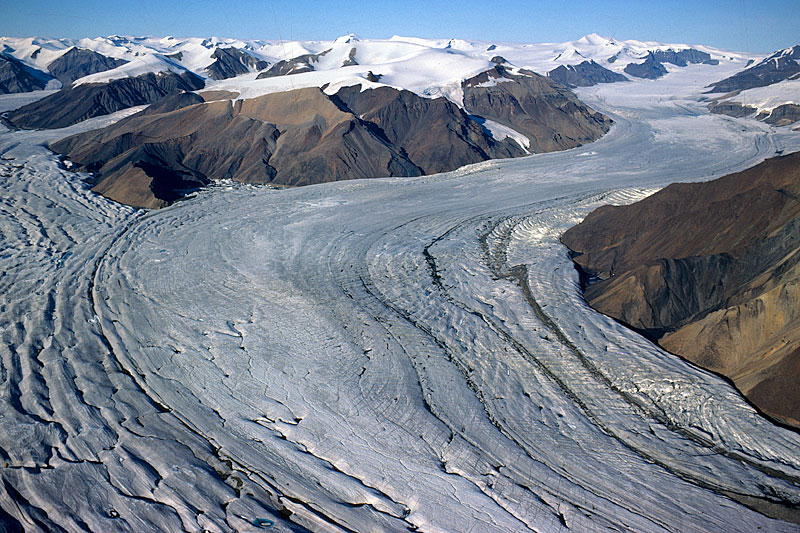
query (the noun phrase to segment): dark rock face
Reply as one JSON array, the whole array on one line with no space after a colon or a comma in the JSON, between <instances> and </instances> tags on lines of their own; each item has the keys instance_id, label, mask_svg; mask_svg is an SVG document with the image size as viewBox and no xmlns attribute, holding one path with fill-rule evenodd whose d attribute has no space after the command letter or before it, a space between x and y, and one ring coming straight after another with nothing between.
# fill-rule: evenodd
<instances>
[{"instance_id":1,"label":"dark rock face","mask_svg":"<svg viewBox=\"0 0 800 533\"><path fill-rule=\"evenodd\" d=\"M800 72L800 44L791 48L779 51L758 63L730 77L710 85L711 93L726 93L770 85L790 78Z\"/></svg>"},{"instance_id":2,"label":"dark rock face","mask_svg":"<svg viewBox=\"0 0 800 533\"><path fill-rule=\"evenodd\" d=\"M505 158L523 155L524 151L516 143L508 141L500 142L487 135L481 126L453 103L443 98L431 99L421 97L409 91L384 87L362 91L360 86L342 88L336 94L334 100L340 107L354 114L375 127L376 132L407 155L410 160L426 174L448 171L469 164L493 158Z\"/></svg>"},{"instance_id":3,"label":"dark rock face","mask_svg":"<svg viewBox=\"0 0 800 533\"><path fill-rule=\"evenodd\" d=\"M355 57L357 52L357 50L354 46L349 52L348 58L343 62L342 67L343 67L358 65L357 59L356 61Z\"/></svg>"},{"instance_id":4,"label":"dark rock face","mask_svg":"<svg viewBox=\"0 0 800 533\"><path fill-rule=\"evenodd\" d=\"M750 106L745 106L741 103L728 101L713 102L709 105L709 109L712 113L723 114L737 118L741 118L749 116L755 113L757 109Z\"/></svg>"},{"instance_id":5,"label":"dark rock face","mask_svg":"<svg viewBox=\"0 0 800 533\"><path fill-rule=\"evenodd\" d=\"M668 50L662 50L650 51L644 63L638 64L630 64L623 70L631 76L650 79L655 79L664 75L666 71L663 67L662 63L669 63L681 67L685 67L689 64L694 64L699 63L711 65L718 65L720 61L711 58L710 54L691 48L678 51L670 49ZM617 61L619 53L606 59L609 63L613 63Z\"/></svg>"},{"instance_id":6,"label":"dark rock face","mask_svg":"<svg viewBox=\"0 0 800 533\"><path fill-rule=\"evenodd\" d=\"M663 64L657 60L651 51L644 62L640 64L630 63L624 68L624 72L629 75L635 77L647 79L657 79L668 73Z\"/></svg>"},{"instance_id":7,"label":"dark rock face","mask_svg":"<svg viewBox=\"0 0 800 533\"><path fill-rule=\"evenodd\" d=\"M13 57L4 54L0 54L0 94L28 92L44 89L50 79L50 76L42 72L31 69Z\"/></svg>"},{"instance_id":8,"label":"dark rock face","mask_svg":"<svg viewBox=\"0 0 800 533\"><path fill-rule=\"evenodd\" d=\"M137 77L120 79L100 84L85 84L64 89L43 99L8 113L5 117L14 126L27 129L38 128L48 129L66 127L90 118L107 114L134 106L152 103L170 94L201 89L204 85L203 79L187 71L181 74L171 72L155 74L150 73Z\"/></svg>"},{"instance_id":9,"label":"dark rock face","mask_svg":"<svg viewBox=\"0 0 800 533\"><path fill-rule=\"evenodd\" d=\"M710 54L694 49L686 49L677 51L671 50L659 50L652 53L654 60L663 63L670 63L680 67L684 67L691 63L692 64L699 63L713 65L718 65L719 61L711 58Z\"/></svg>"},{"instance_id":10,"label":"dark rock face","mask_svg":"<svg viewBox=\"0 0 800 533\"><path fill-rule=\"evenodd\" d=\"M560 66L551 71L547 74L549 78L559 83L572 87L581 87L592 86L601 83L610 83L622 81L630 81L624 75L616 73L603 67L592 60L590 61L585 61L577 65Z\"/></svg>"},{"instance_id":11,"label":"dark rock face","mask_svg":"<svg viewBox=\"0 0 800 533\"><path fill-rule=\"evenodd\" d=\"M275 126L245 117L235 116L230 102L220 101L207 104L199 103L169 111L170 106L162 106L164 113L139 113L107 128L67 138L56 143L51 148L56 151L67 154L80 169L96 173L94 190L110 198L139 207L162 207L179 198L182 190L208 183L207 174L221 178L232 177L235 172L242 180L269 181L275 171L263 163L264 146L274 149L277 132Z\"/></svg>"},{"instance_id":12,"label":"dark rock face","mask_svg":"<svg viewBox=\"0 0 800 533\"><path fill-rule=\"evenodd\" d=\"M644 332L668 350L706 368L727 375L752 402L778 420L800 427L800 391L786 385L800 380L800 153L771 159L749 170L706 183L674 184L631 206L599 208L562 236L562 242L578 254L573 260L587 273L601 279L587 288L584 296L593 308Z\"/></svg>"},{"instance_id":13,"label":"dark rock face","mask_svg":"<svg viewBox=\"0 0 800 533\"><path fill-rule=\"evenodd\" d=\"M758 113L754 118L775 126L785 126L790 125L800 120L800 106L793 104L784 104L774 108L771 112L763 111ZM723 99L716 100L709 104L709 109L712 113L723 114L734 117L739 118L747 117L755 114L758 109L730 100Z\"/></svg>"},{"instance_id":14,"label":"dark rock face","mask_svg":"<svg viewBox=\"0 0 800 533\"><path fill-rule=\"evenodd\" d=\"M769 115L763 119L766 123L777 126L785 126L796 122L800 120L800 106L793 104L784 104L773 109Z\"/></svg>"},{"instance_id":15,"label":"dark rock face","mask_svg":"<svg viewBox=\"0 0 800 533\"><path fill-rule=\"evenodd\" d=\"M128 62L122 60L111 58L90 50L77 48L73 47L63 55L48 64L48 69L53 76L61 81L64 86L68 86L74 81L85 76L96 73L102 72L116 68Z\"/></svg>"},{"instance_id":16,"label":"dark rock face","mask_svg":"<svg viewBox=\"0 0 800 533\"><path fill-rule=\"evenodd\" d=\"M590 109L577 99L569 89L533 72L512 75L501 64L492 69L463 82L465 108L468 113L506 125L528 137L533 152L545 152L572 148L596 140L608 131L612 123L611 119Z\"/></svg>"},{"instance_id":17,"label":"dark rock face","mask_svg":"<svg viewBox=\"0 0 800 533\"><path fill-rule=\"evenodd\" d=\"M217 80L228 79L239 75L246 74L254 70L262 70L268 67L269 63L263 60L259 60L236 48L217 48L211 56L216 60L205 70L210 78Z\"/></svg>"},{"instance_id":18,"label":"dark rock face","mask_svg":"<svg viewBox=\"0 0 800 533\"><path fill-rule=\"evenodd\" d=\"M283 60L276 63L271 67L257 76L257 79L261 79L280 76L290 75L313 71L314 67L313 64L319 61L319 58L327 54L330 49L318 54L305 54L289 60Z\"/></svg>"}]
</instances>

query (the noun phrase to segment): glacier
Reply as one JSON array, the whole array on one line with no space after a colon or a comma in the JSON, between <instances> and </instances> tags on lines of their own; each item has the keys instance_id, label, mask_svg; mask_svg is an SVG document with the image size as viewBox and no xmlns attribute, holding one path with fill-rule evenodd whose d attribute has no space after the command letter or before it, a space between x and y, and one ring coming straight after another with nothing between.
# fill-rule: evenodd
<instances>
[{"instance_id":1,"label":"glacier","mask_svg":"<svg viewBox=\"0 0 800 533\"><path fill-rule=\"evenodd\" d=\"M700 96L706 85L720 78L720 70L692 64L658 80L579 89L580 99L616 120L611 132L595 143L567 151L481 163L440 175L340 182L284 190L222 182L160 211L138 211L101 198L44 147L45 142L115 121L136 109L53 131L0 131L0 391L5 407L0 413L0 523L17 524L27 530L164 531L627 531L798 531L800 496L800 435L764 420L727 382L676 358L590 308L582 301L577 275L558 235L600 204L632 202L671 182L706 180L749 167L778 152L800 150L800 135L787 128L709 114ZM15 106L21 97L0 98L0 109Z\"/></svg>"}]
</instances>

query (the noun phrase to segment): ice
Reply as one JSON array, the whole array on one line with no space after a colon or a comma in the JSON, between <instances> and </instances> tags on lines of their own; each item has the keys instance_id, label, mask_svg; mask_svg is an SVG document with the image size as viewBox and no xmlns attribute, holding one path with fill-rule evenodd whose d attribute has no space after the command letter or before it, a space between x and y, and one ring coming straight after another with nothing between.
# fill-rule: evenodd
<instances>
[{"instance_id":1,"label":"ice","mask_svg":"<svg viewBox=\"0 0 800 533\"><path fill-rule=\"evenodd\" d=\"M752 54L723 51L698 45L617 40L592 34L575 41L531 44L473 41L458 39L426 39L396 36L389 39L362 39L349 34L332 41L289 41L245 40L213 37L209 38L137 37L116 36L81 39L0 38L0 43L8 47L8 53L29 64L46 71L47 64L73 46L90 49L109 56L130 61L126 65L77 80L76 84L100 82L151 72L171 71L180 73L187 69L201 75L214 60L212 56L215 47L235 47L271 64L308 54L319 54L313 64L315 71L288 76L256 80L258 73L251 73L226 80L207 80L207 89L234 90L241 93L241 98L252 98L273 92L306 87L341 87L360 83L364 88L385 85L409 90L426 97L445 97L463 107L462 80L478 74L494 66L491 59L499 55L508 61L507 67L514 73L523 67L543 75L559 66L591 60L620 73L631 62L641 62L651 50L679 50L691 47L709 53L720 65L690 65L691 70L707 78L710 84L744 68L746 61L760 57ZM357 65L341 68L354 48ZM379 83L365 81L369 72L382 75ZM670 77L684 69L669 65Z\"/></svg>"},{"instance_id":2,"label":"ice","mask_svg":"<svg viewBox=\"0 0 800 533\"><path fill-rule=\"evenodd\" d=\"M0 132L0 394L5 406L0 415L0 508L28 530L155 531L257 531L259 520L273 521L275 531L290 531L296 524L317 531L798 531L798 526L761 514L792 513L800 503L800 437L761 418L726 382L683 362L587 307L579 293L577 276L557 236L597 205L632 202L671 182L705 180L754 165L777 152L800 150L800 134L784 128L709 114L702 99L705 85L736 65L693 65L658 80L580 89L581 99L616 120L613 129L597 142L568 151L481 163L436 176L349 181L283 190L224 182L161 211L138 211L101 199L42 146L50 140L117 120L131 110L57 131ZM394 40L415 53L454 56L472 69L463 49L476 43L443 41L455 54Z\"/></svg>"},{"instance_id":3,"label":"ice","mask_svg":"<svg viewBox=\"0 0 800 533\"><path fill-rule=\"evenodd\" d=\"M187 73L187 69L177 62L158 54L149 54L141 56L130 58L129 62L116 68L82 77L74 82L73 86L95 83L105 83L113 80L139 76L149 73L156 73L173 72L179 74Z\"/></svg>"},{"instance_id":4,"label":"ice","mask_svg":"<svg viewBox=\"0 0 800 533\"><path fill-rule=\"evenodd\" d=\"M742 105L756 108L759 113L764 112L768 113L777 107L786 104L791 104L800 105L800 79L788 79L768 86L755 88L742 91L736 95L726 100L742 103Z\"/></svg>"},{"instance_id":5,"label":"ice","mask_svg":"<svg viewBox=\"0 0 800 533\"><path fill-rule=\"evenodd\" d=\"M528 150L530 147L530 140L524 135L509 127L493 121L481 119L479 121L484 128L490 132L493 137L498 140L509 138L513 140L529 154Z\"/></svg>"}]
</instances>

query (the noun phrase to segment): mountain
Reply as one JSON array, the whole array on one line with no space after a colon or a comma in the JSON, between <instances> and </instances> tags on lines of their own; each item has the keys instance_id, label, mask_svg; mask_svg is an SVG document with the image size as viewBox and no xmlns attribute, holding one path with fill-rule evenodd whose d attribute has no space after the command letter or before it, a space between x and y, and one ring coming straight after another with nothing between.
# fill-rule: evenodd
<instances>
[{"instance_id":1,"label":"mountain","mask_svg":"<svg viewBox=\"0 0 800 533\"><path fill-rule=\"evenodd\" d=\"M592 34L573 42L517 45L476 41L400 38L364 40L349 34L333 41L274 41L209 38L101 37L93 39L0 38L4 53L0 76L8 92L42 89L51 78L58 78L66 89L72 86L107 84L93 88L90 96L81 91L58 95L10 114L10 122L21 128L44 128L61 127L89 117L154 101L155 94L145 97L148 74L170 78L169 72L188 80L192 74L204 82L192 81L189 86L234 91L247 98L298 88L332 86L332 91L362 83L371 87L388 86L405 89L425 97L443 96L463 108L462 83L501 62L511 74L518 74L521 70L543 74L568 85L579 86L625 80L625 68L645 78L665 74L661 61L680 66L699 61L711 65L720 60L742 61L745 57L698 46L615 40ZM88 97L96 103L89 112L85 101ZM131 77L140 81L118 82ZM289 84L281 79L292 74ZM128 86L134 94L127 96Z\"/></svg>"},{"instance_id":2,"label":"mountain","mask_svg":"<svg viewBox=\"0 0 800 533\"><path fill-rule=\"evenodd\" d=\"M535 73L523 70L515 74L501 65L497 65L492 69L462 82L464 108L470 113L512 128L526 136L533 152L547 152L572 148L595 140L610 129L611 122L609 118L586 107L568 90Z\"/></svg>"},{"instance_id":3,"label":"mountain","mask_svg":"<svg viewBox=\"0 0 800 533\"><path fill-rule=\"evenodd\" d=\"M329 49L317 54L304 54L288 60L283 60L279 61L268 70L259 74L256 79L261 79L279 76L298 74L315 70L314 64L317 62L331 50ZM349 56L351 63L343 62L343 66L348 66L351 64L357 64L352 61L354 53Z\"/></svg>"},{"instance_id":4,"label":"mountain","mask_svg":"<svg viewBox=\"0 0 800 533\"><path fill-rule=\"evenodd\" d=\"M599 83L611 83L623 81L629 81L627 77L599 65L593 60L585 61L577 65L562 65L554 69L547 73L548 77L558 82L571 87L582 87L595 85Z\"/></svg>"},{"instance_id":5,"label":"mountain","mask_svg":"<svg viewBox=\"0 0 800 533\"><path fill-rule=\"evenodd\" d=\"M800 120L800 45L777 51L777 52L734 75L710 85L709 93L727 93L711 100L708 107L712 112L737 117L751 116L772 125L783 126L792 124Z\"/></svg>"},{"instance_id":6,"label":"mountain","mask_svg":"<svg viewBox=\"0 0 800 533\"><path fill-rule=\"evenodd\" d=\"M800 375L800 182L800 152L768 160L748 170L704 183L674 184L635 204L621 207L604 206L591 213L583 222L564 233L561 241L575 253L574 262L592 280L584 295L592 307L646 334L664 348L696 364L729 377L744 394L764 412L785 423L800 427L800 394L796 386Z\"/></svg>"},{"instance_id":7,"label":"mountain","mask_svg":"<svg viewBox=\"0 0 800 533\"><path fill-rule=\"evenodd\" d=\"M142 207L161 207L179 198L186 191L217 179L296 186L345 179L392 176L412 176L442 172L489 159L515 157L528 153L561 150L596 140L610 129L611 119L586 107L568 90L533 72L514 74L499 66L463 82L464 109L443 97L425 98L412 92L384 86L369 88L362 84L342 88L330 95L316 86L269 94L250 99L230 100L239 94L209 93L207 102L193 93L173 95L139 113L103 129L74 136L52 144L50 148L71 160L78 169L96 173L94 190L120 202ZM496 138L486 126L488 120L512 128L526 139L525 146L508 136Z\"/></svg>"},{"instance_id":8,"label":"mountain","mask_svg":"<svg viewBox=\"0 0 800 533\"><path fill-rule=\"evenodd\" d=\"M27 66L13 57L4 54L0 54L0 94L18 93L27 92L44 89L51 78L46 74L31 68Z\"/></svg>"},{"instance_id":9,"label":"mountain","mask_svg":"<svg viewBox=\"0 0 800 533\"><path fill-rule=\"evenodd\" d=\"M643 63L639 64L635 63L630 63L625 67L624 72L629 75L634 77L646 79L656 79L662 77L668 72L661 62L656 59L654 54L650 53Z\"/></svg>"},{"instance_id":10,"label":"mountain","mask_svg":"<svg viewBox=\"0 0 800 533\"><path fill-rule=\"evenodd\" d=\"M64 87L68 86L74 81L89 75L107 71L121 66L127 63L127 61L108 57L94 51L90 50L74 47L47 65L49 74L61 81Z\"/></svg>"},{"instance_id":11,"label":"mountain","mask_svg":"<svg viewBox=\"0 0 800 533\"><path fill-rule=\"evenodd\" d=\"M18 128L60 128L137 105L152 104L151 110L94 133L52 147L76 162L76 168L95 172L95 191L136 206L158 207L176 200L188 190L220 178L294 185L360 177L407 176L441 172L479 161L573 148L594 141L610 129L611 120L584 105L567 87L627 80L622 72L645 58L660 75L667 72L660 62L672 62L677 68L696 62L743 61L743 57L701 47L616 40L593 35L568 43L528 45L396 37L366 41L350 35L332 41L280 42L210 38L109 37L75 40L20 39L0 38L0 43L22 65L44 69L66 85L61 91L2 115L5 124ZM279 122L243 111L299 98L326 120L297 123L284 115ZM325 110L334 104L344 116L332 121ZM175 117L192 118L198 124L182 125ZM267 120L261 127L248 124L251 120ZM224 105L212 100L246 101ZM188 96L204 88L204 96ZM221 153L218 164L208 161ZM290 138L298 148L289 150Z\"/></svg>"},{"instance_id":12,"label":"mountain","mask_svg":"<svg viewBox=\"0 0 800 533\"><path fill-rule=\"evenodd\" d=\"M87 119L107 114L130 107L154 102L170 94L200 89L204 86L203 80L190 72L179 74L171 72L162 72L155 74L149 73L138 76L113 80L107 83L89 83L65 88L58 92L8 113L4 115L5 120L14 127L23 128L60 128L72 125Z\"/></svg>"},{"instance_id":13,"label":"mountain","mask_svg":"<svg viewBox=\"0 0 800 533\"><path fill-rule=\"evenodd\" d=\"M445 87L473 76L484 70L493 57L504 57L510 66L545 74L561 66L577 66L587 61L621 75L629 63L640 63L652 53L658 61L683 66L693 62L713 63L720 60L742 62L752 57L696 45L670 44L629 40L621 41L592 34L577 40L559 43L521 44L451 39L421 39L397 36L387 39L361 39L350 34L331 41L279 41L212 38L139 37L113 36L88 39L0 38L0 44L5 54L32 68L48 73L50 64L57 65L73 56L84 55L88 63L97 63L97 56L90 56L90 51L104 57L104 62L126 62L126 66L110 69L105 77L93 75L87 80L69 76L82 83L93 83L165 70L164 63L172 63L171 70L179 66L209 80L225 80L235 76L252 83L252 76L272 66L269 76L273 77L301 71L318 73L314 86L350 80L344 85L352 85L353 74L365 75L370 70L392 80L384 83L420 94ZM247 97L262 95L272 86L265 82L260 90L253 85L254 93Z\"/></svg>"},{"instance_id":14,"label":"mountain","mask_svg":"<svg viewBox=\"0 0 800 533\"><path fill-rule=\"evenodd\" d=\"M800 44L793 47L778 51L752 66L732 76L710 85L710 92L717 93L726 93L767 86L785 80L797 77L800 73Z\"/></svg>"},{"instance_id":15,"label":"mountain","mask_svg":"<svg viewBox=\"0 0 800 533\"><path fill-rule=\"evenodd\" d=\"M205 71L211 79L219 80L231 78L251 72L263 70L269 66L269 62L258 59L234 47L228 47L224 48L216 48L212 56L215 60L212 64L206 67Z\"/></svg>"},{"instance_id":16,"label":"mountain","mask_svg":"<svg viewBox=\"0 0 800 533\"><path fill-rule=\"evenodd\" d=\"M634 63L630 63L625 67L624 72L632 76L647 79L656 79L661 77L668 72L662 63L669 63L679 67L685 67L689 64L696 64L719 65L719 59L713 59L709 53L692 48L686 48L677 50L670 48L666 50L662 49L650 50L644 62L640 64Z\"/></svg>"},{"instance_id":17,"label":"mountain","mask_svg":"<svg viewBox=\"0 0 800 533\"><path fill-rule=\"evenodd\" d=\"M366 89L360 85L342 88L331 96L316 87L269 94L252 99L216 100L211 93L207 102L193 92L173 97L103 129L69 137L50 146L70 159L78 169L96 173L95 191L121 202L142 207L161 207L180 197L183 191L208 183L212 178L295 186L344 179L389 176L412 176L446 171L488 159L520 156L527 153L514 139L495 139L490 132L464 110L444 98L425 98L408 91L385 87ZM528 133L531 146L545 152L585 143L604 134L611 124L607 118L584 107L572 94L551 84L546 78L534 74L517 76L493 87L467 87L465 92L476 105L467 108L517 125L520 130ZM556 141L551 138L559 125L566 129ZM520 118L512 119L505 112L511 105ZM506 98L491 96L499 86Z\"/></svg>"}]
</instances>

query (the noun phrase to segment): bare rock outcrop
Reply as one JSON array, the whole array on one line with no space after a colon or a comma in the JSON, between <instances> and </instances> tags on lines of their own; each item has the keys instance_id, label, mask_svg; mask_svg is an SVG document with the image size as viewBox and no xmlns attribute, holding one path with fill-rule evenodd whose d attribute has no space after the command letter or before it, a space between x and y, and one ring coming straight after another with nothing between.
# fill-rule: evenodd
<instances>
[{"instance_id":1,"label":"bare rock outcrop","mask_svg":"<svg viewBox=\"0 0 800 533\"><path fill-rule=\"evenodd\" d=\"M70 85L74 81L85 76L113 69L123 65L127 63L127 61L111 58L91 50L74 47L56 59L48 64L48 69L51 75L60 80L65 87Z\"/></svg>"},{"instance_id":2,"label":"bare rock outcrop","mask_svg":"<svg viewBox=\"0 0 800 533\"><path fill-rule=\"evenodd\" d=\"M53 144L50 148L67 156L79 169L95 173L95 191L121 202L141 207L161 207L179 198L182 194L215 178L293 186L364 177L411 176L450 170L490 158L521 156L525 151L511 140L497 141L462 110L444 98L430 99L388 87L363 91L357 86L342 89L332 97L315 87L265 95L256 99L207 101L195 93L171 95L135 115L103 129L70 137Z\"/></svg>"},{"instance_id":3,"label":"bare rock outcrop","mask_svg":"<svg viewBox=\"0 0 800 533\"><path fill-rule=\"evenodd\" d=\"M709 109L712 113L719 114L724 114L736 118L743 118L755 114L758 110L754 107L745 105L738 102L727 100L715 100L709 104Z\"/></svg>"},{"instance_id":4,"label":"bare rock outcrop","mask_svg":"<svg viewBox=\"0 0 800 533\"><path fill-rule=\"evenodd\" d=\"M781 105L775 108L768 113L760 113L755 117L769 124L776 126L784 126L792 124L800 120L800 105L792 104L791 103Z\"/></svg>"},{"instance_id":5,"label":"bare rock outcrop","mask_svg":"<svg viewBox=\"0 0 800 533\"><path fill-rule=\"evenodd\" d=\"M735 91L740 91L752 88L767 86L797 76L800 72L800 44L793 47L778 51L752 66L734 75L712 84L708 92L715 93L729 93Z\"/></svg>"},{"instance_id":6,"label":"bare rock outcrop","mask_svg":"<svg viewBox=\"0 0 800 533\"><path fill-rule=\"evenodd\" d=\"M113 80L107 83L82 84L75 87L67 87L56 93L8 113L4 117L8 122L16 127L27 129L42 129L63 128L90 118L108 114L130 107L152 103L170 94L201 89L204 85L204 81L193 73L187 71L181 74L166 72L156 74L150 73L139 76Z\"/></svg>"},{"instance_id":7,"label":"bare rock outcrop","mask_svg":"<svg viewBox=\"0 0 800 533\"><path fill-rule=\"evenodd\" d=\"M8 55L0 54L0 94L4 94L28 92L44 89L51 77L43 72L32 69L16 59Z\"/></svg>"},{"instance_id":8,"label":"bare rock outcrop","mask_svg":"<svg viewBox=\"0 0 800 533\"><path fill-rule=\"evenodd\" d=\"M355 178L411 176L448 171L484 160L522 156L528 152L512 138L495 139L479 120L445 98L425 98L412 92L388 87L365 90L359 85L340 89L334 96L318 88L306 88L242 100L231 100L236 93L171 93L141 112L102 129L73 136L52 144L51 148L72 160L76 169L95 173L94 190L115 200L140 207L161 207L174 201L192 189L217 179L295 186ZM532 73L503 77L504 82L487 88L475 80L464 85L473 112L506 124L528 136L535 152L569 148L594 140L609 129L610 119L585 107L568 89ZM507 74L502 66L495 67L498 73Z\"/></svg>"},{"instance_id":9,"label":"bare rock outcrop","mask_svg":"<svg viewBox=\"0 0 800 533\"><path fill-rule=\"evenodd\" d=\"M661 62L657 60L653 52L650 52L644 62L638 64L636 63L630 63L624 68L624 72L629 75L634 77L646 79L657 79L663 76L668 72Z\"/></svg>"},{"instance_id":10,"label":"bare rock outcrop","mask_svg":"<svg viewBox=\"0 0 800 533\"><path fill-rule=\"evenodd\" d=\"M691 48L687 49L679 50L667 49L669 50L657 50L652 52L653 58L657 61L663 63L670 63L680 67L685 67L689 64L699 64L718 65L720 60L712 59L710 54Z\"/></svg>"},{"instance_id":11,"label":"bare rock outcrop","mask_svg":"<svg viewBox=\"0 0 800 533\"><path fill-rule=\"evenodd\" d=\"M557 82L570 87L586 87L595 85L601 83L609 83L630 81L628 78L621 74L612 71L592 61L585 61L577 65L562 65L552 70L547 74L549 78Z\"/></svg>"},{"instance_id":12,"label":"bare rock outcrop","mask_svg":"<svg viewBox=\"0 0 800 533\"><path fill-rule=\"evenodd\" d=\"M249 100L191 101L194 97L170 97L170 103L159 103L160 110L141 112L106 128L70 137L53 144L52 149L67 156L79 169L95 173L95 191L115 200L140 207L161 207L177 199L187 190L207 183L212 179L233 179L244 182L302 185L344 179L380 176L412 176L421 174L421 170L387 140L377 135L369 125L351 113L342 110L317 87L272 94Z\"/></svg>"},{"instance_id":13,"label":"bare rock outcrop","mask_svg":"<svg viewBox=\"0 0 800 533\"><path fill-rule=\"evenodd\" d=\"M495 140L475 121L453 103L443 98L431 99L421 97L409 91L383 87L361 91L361 85L340 89L333 99L344 109L356 115L373 126L376 132L407 155L425 174L437 173L493 158L506 158L524 155L524 149L511 140Z\"/></svg>"},{"instance_id":14,"label":"bare rock outcrop","mask_svg":"<svg viewBox=\"0 0 800 533\"><path fill-rule=\"evenodd\" d=\"M576 147L598 139L610 129L612 120L582 103L569 89L542 76L529 71L513 74L502 65L497 66L462 83L464 94L464 106L467 112L505 125L525 135L530 141L532 152L548 152Z\"/></svg>"},{"instance_id":15,"label":"bare rock outcrop","mask_svg":"<svg viewBox=\"0 0 800 533\"><path fill-rule=\"evenodd\" d=\"M596 279L585 291L585 299L596 309L644 333L666 349L708 369L727 376L759 409L780 421L800 428L800 391L795 387L800 377L800 153L771 159L753 168L706 183L674 184L635 204L622 207L604 206L589 214L583 222L567 231L561 241L576 253L574 260L586 276Z\"/></svg>"},{"instance_id":16,"label":"bare rock outcrop","mask_svg":"<svg viewBox=\"0 0 800 533\"><path fill-rule=\"evenodd\" d=\"M298 74L306 72L310 72L315 70L314 64L318 62L320 57L324 56L331 50L329 49L317 54L305 54L291 59L279 61L266 70L257 75L257 79L262 79L274 77Z\"/></svg>"},{"instance_id":17,"label":"bare rock outcrop","mask_svg":"<svg viewBox=\"0 0 800 533\"><path fill-rule=\"evenodd\" d=\"M206 73L213 79L218 80L227 79L254 71L259 71L267 68L269 65L268 61L260 60L236 48L229 47L227 48L217 48L212 55L214 61L210 66L206 68Z\"/></svg>"}]
</instances>

